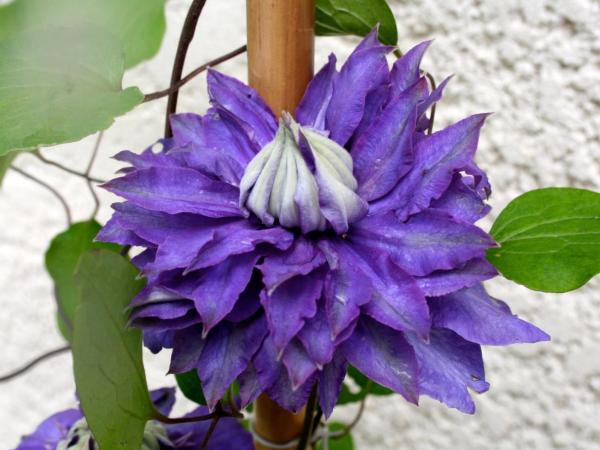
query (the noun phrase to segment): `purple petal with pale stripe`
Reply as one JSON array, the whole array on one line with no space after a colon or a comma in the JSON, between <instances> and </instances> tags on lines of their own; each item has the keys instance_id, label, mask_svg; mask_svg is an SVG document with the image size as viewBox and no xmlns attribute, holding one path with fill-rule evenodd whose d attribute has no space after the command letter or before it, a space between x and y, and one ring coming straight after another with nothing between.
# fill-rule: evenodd
<instances>
[{"instance_id":1,"label":"purple petal with pale stripe","mask_svg":"<svg viewBox=\"0 0 600 450\"><path fill-rule=\"evenodd\" d=\"M286 347L282 357L282 361L287 370L292 385L292 389L296 390L301 386L317 371L318 367L309 355L301 342L297 339L293 339Z\"/></svg>"},{"instance_id":2,"label":"purple petal with pale stripe","mask_svg":"<svg viewBox=\"0 0 600 450\"><path fill-rule=\"evenodd\" d=\"M404 54L401 58L396 61L393 66L391 72L391 80L393 91L397 96L414 84L421 78L420 63L427 49L431 43L431 41L426 41L417 45Z\"/></svg>"},{"instance_id":3,"label":"purple petal with pale stripe","mask_svg":"<svg viewBox=\"0 0 600 450\"><path fill-rule=\"evenodd\" d=\"M381 197L388 193L410 169L413 158L412 138L416 124L416 106L427 84L423 81L401 95L397 102L387 108L361 136L354 145L351 153L354 163L354 173L359 185L358 193L366 200L371 201Z\"/></svg>"},{"instance_id":4,"label":"purple petal with pale stripe","mask_svg":"<svg viewBox=\"0 0 600 450\"><path fill-rule=\"evenodd\" d=\"M356 224L352 239L357 245L382 251L389 254L399 266L412 275L423 276L437 270L450 270L459 266L471 259L484 256L487 249L495 245L490 236L477 227L468 223L457 221L444 212L428 210L414 216L405 222L401 222L392 212L382 215L370 216Z\"/></svg>"},{"instance_id":5,"label":"purple petal with pale stripe","mask_svg":"<svg viewBox=\"0 0 600 450\"><path fill-rule=\"evenodd\" d=\"M151 210L174 214L187 212L210 217L229 217L242 216L238 203L239 190L231 185L218 181L212 180L194 169L171 167L153 168L136 171L102 185L109 191L126 199L135 205Z\"/></svg>"},{"instance_id":6,"label":"purple petal with pale stripe","mask_svg":"<svg viewBox=\"0 0 600 450\"><path fill-rule=\"evenodd\" d=\"M329 325L324 303L320 300L317 312L314 317L306 321L304 326L298 335L299 339L302 343L312 361L321 369L324 365L330 362L333 356L335 350L334 337Z\"/></svg>"},{"instance_id":7,"label":"purple petal with pale stripe","mask_svg":"<svg viewBox=\"0 0 600 450\"><path fill-rule=\"evenodd\" d=\"M297 276L281 284L273 293L269 294L265 291L261 294L261 302L266 313L271 337L279 355L291 340L302 328L306 319L313 317L317 310L316 302L321 296L323 284L323 274L318 271L305 276Z\"/></svg>"},{"instance_id":8,"label":"purple petal with pale stripe","mask_svg":"<svg viewBox=\"0 0 600 450\"><path fill-rule=\"evenodd\" d=\"M484 281L493 278L498 274L495 268L483 258L476 258L469 261L462 266L455 269L444 271L435 271L423 277L416 277L415 280L426 297L435 297L445 295L464 288L471 287Z\"/></svg>"},{"instance_id":9,"label":"purple petal with pale stripe","mask_svg":"<svg viewBox=\"0 0 600 450\"><path fill-rule=\"evenodd\" d=\"M253 356L260 347L267 332L264 316L259 317L239 324L223 322L209 334L198 362L198 373L202 383L203 391L210 409L213 409L232 383L247 367Z\"/></svg>"},{"instance_id":10,"label":"purple petal with pale stripe","mask_svg":"<svg viewBox=\"0 0 600 450\"><path fill-rule=\"evenodd\" d=\"M218 104L246 123L255 135L256 141L261 148L273 139L277 126L275 116L255 90L235 79L213 70L209 70L207 78L208 88L210 99L213 104Z\"/></svg>"},{"instance_id":11,"label":"purple petal with pale stripe","mask_svg":"<svg viewBox=\"0 0 600 450\"><path fill-rule=\"evenodd\" d=\"M327 109L333 93L333 86L334 80L337 75L335 55L330 54L328 62L315 76L309 84L295 114L297 121L302 125L321 130L325 130L325 120Z\"/></svg>"},{"instance_id":12,"label":"purple petal with pale stripe","mask_svg":"<svg viewBox=\"0 0 600 450\"><path fill-rule=\"evenodd\" d=\"M418 404L418 369L417 362L413 348L408 344L402 333L365 317L361 317L353 334L342 346L344 354L349 362L367 377L380 384L391 389L400 394L411 403Z\"/></svg>"},{"instance_id":13,"label":"purple petal with pale stripe","mask_svg":"<svg viewBox=\"0 0 600 450\"><path fill-rule=\"evenodd\" d=\"M465 413L471 414L475 413L475 405L470 396L467 387L479 393L487 391L490 385L485 381L484 368L480 346L467 341L452 331L445 329L432 329L429 341L425 342L412 333L406 333L405 337L414 349L419 367L419 390L421 394L425 394Z\"/></svg>"},{"instance_id":14,"label":"purple petal with pale stripe","mask_svg":"<svg viewBox=\"0 0 600 450\"><path fill-rule=\"evenodd\" d=\"M326 116L326 127L330 132L330 138L343 146L353 134L362 118L368 93L379 86L384 80L388 70L385 55L390 52L391 48L378 44L359 47L352 53L341 69L339 75L335 78L333 92ZM364 40L369 43L369 36Z\"/></svg>"},{"instance_id":15,"label":"purple petal with pale stripe","mask_svg":"<svg viewBox=\"0 0 600 450\"><path fill-rule=\"evenodd\" d=\"M475 286L442 297L430 299L429 303L434 326L451 329L464 338L472 342L485 345L507 345L517 343L531 343L550 340L550 336L535 326L513 315L509 307L503 302L488 295L482 285Z\"/></svg>"},{"instance_id":16,"label":"purple petal with pale stripe","mask_svg":"<svg viewBox=\"0 0 600 450\"><path fill-rule=\"evenodd\" d=\"M438 199L431 202L431 208L441 210L451 215L455 218L466 222L473 223L485 216L491 210L490 206L485 203L477 192L468 183L468 177L464 177L456 173L453 178L452 182L444 194Z\"/></svg>"},{"instance_id":17,"label":"purple petal with pale stripe","mask_svg":"<svg viewBox=\"0 0 600 450\"><path fill-rule=\"evenodd\" d=\"M379 214L394 209L402 220L427 208L433 200L442 196L449 186L455 173L466 169L471 163L478 143L479 133L487 115L481 114L472 116L440 131L419 140L415 147L415 160L411 170L389 194L370 206L370 214Z\"/></svg>"}]
</instances>

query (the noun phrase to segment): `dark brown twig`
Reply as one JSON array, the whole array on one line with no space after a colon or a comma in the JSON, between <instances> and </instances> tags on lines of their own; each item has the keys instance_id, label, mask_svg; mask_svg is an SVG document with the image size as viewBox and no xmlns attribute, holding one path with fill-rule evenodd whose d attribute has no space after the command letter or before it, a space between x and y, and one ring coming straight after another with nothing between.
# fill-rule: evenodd
<instances>
[{"instance_id":1,"label":"dark brown twig","mask_svg":"<svg viewBox=\"0 0 600 450\"><path fill-rule=\"evenodd\" d=\"M317 402L317 385L315 384L306 405L304 423L302 433L300 436L299 442L297 450L306 450L308 443L310 442L313 431L313 423L315 414L315 409Z\"/></svg>"},{"instance_id":2,"label":"dark brown twig","mask_svg":"<svg viewBox=\"0 0 600 450\"><path fill-rule=\"evenodd\" d=\"M205 450L207 447L211 437L214 432L219 421L222 416L220 415L216 415L218 416L214 417L209 427L202 443L200 447L200 450ZM223 412L223 411L221 406L219 402L217 405L217 411L215 412Z\"/></svg>"},{"instance_id":3,"label":"dark brown twig","mask_svg":"<svg viewBox=\"0 0 600 450\"><path fill-rule=\"evenodd\" d=\"M9 381L23 374L45 360L63 353L69 350L71 348L68 346L64 346L45 353L35 358L26 364L22 367L12 372L2 376L0 376L0 383Z\"/></svg>"},{"instance_id":4,"label":"dark brown twig","mask_svg":"<svg viewBox=\"0 0 600 450\"><path fill-rule=\"evenodd\" d=\"M97 178L91 177L88 174L80 172L63 165L62 164L52 160L50 160L43 156L39 150L35 150L37 151L30 152L41 161L46 164L51 165L71 174L85 179L91 182L99 183L103 183L106 181Z\"/></svg>"},{"instance_id":5,"label":"dark brown twig","mask_svg":"<svg viewBox=\"0 0 600 450\"><path fill-rule=\"evenodd\" d=\"M182 29L174 61L170 84L171 88L178 84L181 79L184 65L189 46L194 36L198 20L207 0L194 0L189 9ZM170 125L169 118L171 114L175 113L178 99L178 90L169 93L166 111L165 124L165 138L172 137L172 131Z\"/></svg>"},{"instance_id":6,"label":"dark brown twig","mask_svg":"<svg viewBox=\"0 0 600 450\"><path fill-rule=\"evenodd\" d=\"M429 126L427 132L428 135L431 135L433 131L436 109L436 103L434 103L431 108L431 110L429 122ZM426 72L425 75L428 79L431 85L431 88L433 92L436 88L436 83L434 77L428 72Z\"/></svg>"},{"instance_id":7,"label":"dark brown twig","mask_svg":"<svg viewBox=\"0 0 600 450\"><path fill-rule=\"evenodd\" d=\"M212 67L214 67L239 55L244 53L247 49L246 44L230 52L204 64L192 71L173 86L166 89L145 95L144 102L147 102L162 98L175 92L201 73Z\"/></svg>"},{"instance_id":8,"label":"dark brown twig","mask_svg":"<svg viewBox=\"0 0 600 450\"><path fill-rule=\"evenodd\" d=\"M14 166L10 166L12 170L44 187L49 191L59 200L62 205L64 209L68 224L68 225L72 225L72 216L71 211L65 199L57 190L47 183L41 180L19 168Z\"/></svg>"}]
</instances>

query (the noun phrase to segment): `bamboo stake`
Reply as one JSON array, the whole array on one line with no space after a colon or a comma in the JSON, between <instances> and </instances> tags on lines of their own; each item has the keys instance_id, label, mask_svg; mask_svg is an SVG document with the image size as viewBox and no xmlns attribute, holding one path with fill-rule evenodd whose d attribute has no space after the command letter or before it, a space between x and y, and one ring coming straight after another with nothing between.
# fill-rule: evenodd
<instances>
[{"instance_id":1,"label":"bamboo stake","mask_svg":"<svg viewBox=\"0 0 600 450\"><path fill-rule=\"evenodd\" d=\"M248 70L249 84L254 87L275 113L279 116L284 110L293 113L313 75L314 59L314 0L247 0L248 50ZM263 438L276 443L285 443L299 436L302 430L305 413L293 414L281 408L264 393L255 401L255 414L254 429ZM270 450L256 442L256 450Z\"/></svg>"}]
</instances>

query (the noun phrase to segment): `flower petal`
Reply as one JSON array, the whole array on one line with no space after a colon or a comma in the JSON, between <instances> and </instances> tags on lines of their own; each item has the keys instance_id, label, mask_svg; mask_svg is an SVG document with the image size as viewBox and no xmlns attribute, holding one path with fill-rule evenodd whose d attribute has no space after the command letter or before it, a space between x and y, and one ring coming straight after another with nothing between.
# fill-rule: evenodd
<instances>
[{"instance_id":1,"label":"flower petal","mask_svg":"<svg viewBox=\"0 0 600 450\"><path fill-rule=\"evenodd\" d=\"M390 52L392 48L377 43L373 45L373 39L367 36L359 46L350 56L341 69L339 75L335 78L331 100L328 107L326 118L326 127L330 132L330 138L343 146L351 137L362 118L368 93L386 81L389 72L385 55Z\"/></svg>"},{"instance_id":2,"label":"flower petal","mask_svg":"<svg viewBox=\"0 0 600 450\"><path fill-rule=\"evenodd\" d=\"M316 300L321 296L323 284L323 275L319 270L305 276L297 276L283 283L269 295L266 290L261 293L261 302L266 313L272 340L279 356L283 351L292 338L297 335L304 325L305 320L314 316L317 310Z\"/></svg>"},{"instance_id":3,"label":"flower petal","mask_svg":"<svg viewBox=\"0 0 600 450\"><path fill-rule=\"evenodd\" d=\"M103 186L108 190L128 200L135 205L151 210L174 214L188 212L210 217L233 217L242 215L238 205L239 190L228 184L210 179L194 169L170 167L162 167L139 170L108 182Z\"/></svg>"},{"instance_id":4,"label":"flower petal","mask_svg":"<svg viewBox=\"0 0 600 450\"><path fill-rule=\"evenodd\" d=\"M327 364L319 374L319 403L326 418L330 417L337 402L346 373L347 365L345 358L339 353L338 353L329 364Z\"/></svg>"},{"instance_id":5,"label":"flower petal","mask_svg":"<svg viewBox=\"0 0 600 450\"><path fill-rule=\"evenodd\" d=\"M305 236L300 236L294 240L293 245L286 251L265 256L263 263L256 267L263 273L263 281L268 290L268 293L272 293L278 286L289 279L299 275L306 275L325 263L325 258L321 251L309 240Z\"/></svg>"},{"instance_id":6,"label":"flower petal","mask_svg":"<svg viewBox=\"0 0 600 450\"><path fill-rule=\"evenodd\" d=\"M444 211L459 220L471 223L474 223L486 215L491 210L490 206L485 203L477 192L468 183L468 177L464 177L458 174L456 174L446 192L438 199L431 202L431 208Z\"/></svg>"},{"instance_id":7,"label":"flower petal","mask_svg":"<svg viewBox=\"0 0 600 450\"><path fill-rule=\"evenodd\" d=\"M232 77L227 76L214 70L209 70L207 77L208 88L210 99L213 104L218 104L229 111L247 124L249 128L255 135L256 142L262 147L273 139L277 127L275 116L255 90Z\"/></svg>"},{"instance_id":8,"label":"flower petal","mask_svg":"<svg viewBox=\"0 0 600 450\"><path fill-rule=\"evenodd\" d=\"M416 108L426 86L424 79L423 82L414 86L401 95L398 100L388 107L360 137L353 146L351 154L354 162L354 173L359 184L358 192L364 199L371 201L381 197L388 193L410 169L413 158L413 136L416 124Z\"/></svg>"},{"instance_id":9,"label":"flower petal","mask_svg":"<svg viewBox=\"0 0 600 450\"><path fill-rule=\"evenodd\" d=\"M425 41L412 48L394 63L391 72L391 81L393 90L396 96L398 95L416 83L421 78L420 63L425 53L432 41Z\"/></svg>"},{"instance_id":10,"label":"flower petal","mask_svg":"<svg viewBox=\"0 0 600 450\"><path fill-rule=\"evenodd\" d=\"M425 394L465 413L471 414L475 413L475 405L468 392L468 387L479 393L487 391L490 385L485 381L483 361L480 346L467 341L448 329L432 329L429 341L425 342L412 333L406 333L405 337L414 349L419 367L419 390L421 394Z\"/></svg>"},{"instance_id":11,"label":"flower petal","mask_svg":"<svg viewBox=\"0 0 600 450\"><path fill-rule=\"evenodd\" d=\"M264 315L248 321L236 324L224 322L214 329L208 336L197 366L199 375L208 406L212 410L233 382L247 367L253 356L260 347L267 331Z\"/></svg>"},{"instance_id":12,"label":"flower petal","mask_svg":"<svg viewBox=\"0 0 600 450\"><path fill-rule=\"evenodd\" d=\"M328 106L333 93L333 83L337 75L335 55L330 54L328 62L315 76L310 82L302 99L296 110L295 115L296 119L301 125L310 127L321 130L325 130L325 118Z\"/></svg>"},{"instance_id":13,"label":"flower petal","mask_svg":"<svg viewBox=\"0 0 600 450\"><path fill-rule=\"evenodd\" d=\"M355 225L350 240L357 245L380 250L391 255L394 261L411 275L424 276L436 270L451 270L476 257L484 257L486 250L495 245L490 236L475 226L465 222L459 222L443 212L428 210L411 217L407 222L401 222L392 212L382 215L370 216Z\"/></svg>"},{"instance_id":14,"label":"flower petal","mask_svg":"<svg viewBox=\"0 0 600 450\"><path fill-rule=\"evenodd\" d=\"M531 343L550 340L550 336L535 326L513 315L509 307L503 302L489 296L481 284L442 297L430 299L429 303L434 326L451 329L469 341L485 345L507 345L517 343Z\"/></svg>"},{"instance_id":15,"label":"flower petal","mask_svg":"<svg viewBox=\"0 0 600 450\"><path fill-rule=\"evenodd\" d=\"M418 404L418 371L417 362L413 348L408 344L402 333L363 316L359 321L353 334L342 346L346 359L363 374L374 381L399 393L407 400L412 403Z\"/></svg>"},{"instance_id":16,"label":"flower petal","mask_svg":"<svg viewBox=\"0 0 600 450\"><path fill-rule=\"evenodd\" d=\"M448 188L455 173L466 169L471 163L478 143L479 133L487 115L482 114L472 116L429 136L423 137L415 146L415 159L411 170L387 196L370 205L370 214L379 214L394 209L403 221L409 216L419 212L428 207L432 200L439 198Z\"/></svg>"},{"instance_id":17,"label":"flower petal","mask_svg":"<svg viewBox=\"0 0 600 450\"><path fill-rule=\"evenodd\" d=\"M287 370L292 385L292 389L296 390L306 382L317 370L317 366L304 347L298 339L293 339L286 347L282 357L282 361Z\"/></svg>"},{"instance_id":18,"label":"flower petal","mask_svg":"<svg viewBox=\"0 0 600 450\"><path fill-rule=\"evenodd\" d=\"M435 271L423 277L417 277L416 281L426 297L435 297L445 295L464 288L471 287L488 279L492 278L498 274L495 268L484 258L474 258L466 263L461 267L446 271Z\"/></svg>"},{"instance_id":19,"label":"flower petal","mask_svg":"<svg viewBox=\"0 0 600 450\"><path fill-rule=\"evenodd\" d=\"M304 326L298 335L298 337L310 358L319 369L332 360L335 349L334 338L330 329L325 308L324 302L320 301L318 307L317 313L311 318L306 321Z\"/></svg>"}]
</instances>

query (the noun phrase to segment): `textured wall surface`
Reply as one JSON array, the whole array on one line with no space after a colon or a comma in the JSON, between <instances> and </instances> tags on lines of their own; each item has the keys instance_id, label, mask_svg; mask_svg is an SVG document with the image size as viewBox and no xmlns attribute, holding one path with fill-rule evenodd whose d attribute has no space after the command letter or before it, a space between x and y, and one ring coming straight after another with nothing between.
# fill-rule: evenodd
<instances>
[{"instance_id":1,"label":"textured wall surface","mask_svg":"<svg viewBox=\"0 0 600 450\"><path fill-rule=\"evenodd\" d=\"M483 132L478 159L490 175L494 189L492 198L493 214L483 222L484 229L509 200L523 191L542 186L565 185L600 189L600 3L596 0L402 0L392 0L399 27L401 48L405 49L422 40L436 38L423 66L439 78L456 73L439 110L437 128L474 112L495 111ZM551 343L483 349L491 391L477 398L478 412L468 417L425 398L419 408L407 404L399 397L370 399L365 416L354 432L358 449L420 450L473 449L595 449L600 448L600 278L578 292L561 296L536 294L498 279L488 284L492 294L509 302L515 312L551 333ZM51 238L66 227L63 213L53 196L12 171L7 177L0 193L0 333L3 343L0 352L0 375L32 357L62 344L53 321L52 283L43 268L43 254ZM13 448L22 434L29 432L49 413L74 404L74 389L69 356L65 354L48 362L16 380L0 386L0 449ZM244 0L209 1L188 61L188 69L245 43ZM106 134L94 175L107 179L120 166L108 157L125 148L139 151L160 136L163 128L163 100L144 105L119 120ZM168 32L158 58L127 73L125 82L151 92L166 86L178 33L189 1L168 0ZM41 166L32 156L22 155L16 164L58 187L70 200L76 219L86 219L93 208L84 183L53 168ZM89 138L81 142L45 151L46 155L83 170L95 139ZM201 112L206 108L205 79L200 76L183 90L179 110ZM353 38L318 39L318 64L323 63L330 50L345 58L357 40ZM151 386L163 385L168 355L146 358ZM220 67L225 72L245 79L244 56ZM102 193L101 220L109 218L110 195ZM337 413L344 419L353 417L354 406ZM179 403L178 412L185 410L185 402ZM175 383L171 376L165 384Z\"/></svg>"}]
</instances>

